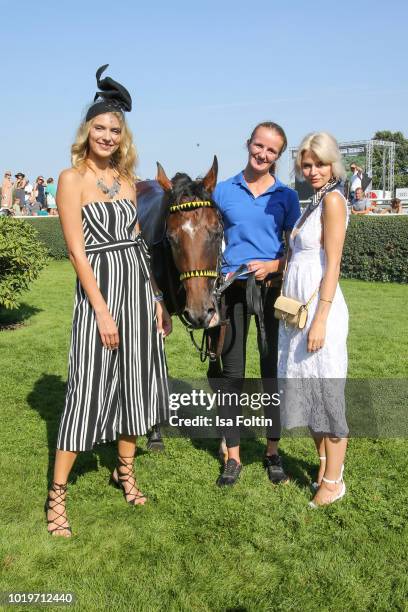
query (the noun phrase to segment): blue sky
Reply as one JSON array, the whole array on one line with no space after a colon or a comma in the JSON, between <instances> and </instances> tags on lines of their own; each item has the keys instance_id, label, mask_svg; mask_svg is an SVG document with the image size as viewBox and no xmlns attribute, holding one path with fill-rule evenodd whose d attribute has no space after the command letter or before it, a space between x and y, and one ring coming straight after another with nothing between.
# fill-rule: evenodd
<instances>
[{"instance_id":1,"label":"blue sky","mask_svg":"<svg viewBox=\"0 0 408 612\"><path fill-rule=\"evenodd\" d=\"M195 177L209 169L214 154L218 155L221 179L237 173L246 164L245 141L256 122L271 119L283 125L292 147L310 130L330 130L340 141L369 139L377 129L401 130L408 137L408 96L406 38L408 3L402 0L391 0L385 3L367 1L334 3L318 0L265 1L249 2L225 0L154 2L91 0L1 2L0 63L2 78L0 105L2 121L0 155L0 170L24 171L31 179L40 174L55 176L69 164L69 150L80 120L96 89L95 72L99 65L109 63L108 74L124 84L132 94L134 109L129 117L140 159L137 173L145 177L154 177L156 159L161 162L169 176L183 170ZM281 160L279 174L285 181L288 177L287 156Z\"/></svg>"}]
</instances>

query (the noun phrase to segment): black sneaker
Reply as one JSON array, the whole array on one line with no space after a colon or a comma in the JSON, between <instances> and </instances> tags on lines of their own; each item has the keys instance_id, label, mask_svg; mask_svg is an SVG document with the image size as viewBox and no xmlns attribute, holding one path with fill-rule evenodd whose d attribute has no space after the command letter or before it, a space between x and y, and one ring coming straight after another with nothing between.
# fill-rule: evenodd
<instances>
[{"instance_id":1,"label":"black sneaker","mask_svg":"<svg viewBox=\"0 0 408 612\"><path fill-rule=\"evenodd\" d=\"M158 425L155 425L147 434L147 450L157 452L161 452L165 450L163 439L162 440L160 429Z\"/></svg>"},{"instance_id":2,"label":"black sneaker","mask_svg":"<svg viewBox=\"0 0 408 612\"><path fill-rule=\"evenodd\" d=\"M281 456L277 455L273 455L271 456L265 456L264 461L264 466L267 471L269 480L274 484L284 483L289 481L289 479L285 472L283 468Z\"/></svg>"},{"instance_id":3,"label":"black sneaker","mask_svg":"<svg viewBox=\"0 0 408 612\"><path fill-rule=\"evenodd\" d=\"M224 466L223 472L218 478L216 484L221 487L222 486L231 485L235 484L239 477L240 473L242 469L242 464L237 462L235 459L228 459Z\"/></svg>"}]
</instances>

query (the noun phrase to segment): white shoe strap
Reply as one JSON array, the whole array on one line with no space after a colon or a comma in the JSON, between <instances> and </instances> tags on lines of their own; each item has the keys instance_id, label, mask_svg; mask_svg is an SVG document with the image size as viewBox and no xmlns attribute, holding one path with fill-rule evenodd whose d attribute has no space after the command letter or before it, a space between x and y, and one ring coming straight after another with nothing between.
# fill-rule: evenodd
<instances>
[{"instance_id":1,"label":"white shoe strap","mask_svg":"<svg viewBox=\"0 0 408 612\"><path fill-rule=\"evenodd\" d=\"M326 478L327 477L322 477L322 481L326 482L324 483L334 484L338 484L342 482L342 474L339 479L335 480L331 480Z\"/></svg>"}]
</instances>

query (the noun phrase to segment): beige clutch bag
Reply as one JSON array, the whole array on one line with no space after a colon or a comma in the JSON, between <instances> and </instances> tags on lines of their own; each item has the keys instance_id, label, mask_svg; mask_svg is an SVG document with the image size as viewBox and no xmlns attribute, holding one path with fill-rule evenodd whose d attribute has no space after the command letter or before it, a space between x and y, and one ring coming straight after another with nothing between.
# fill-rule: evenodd
<instances>
[{"instance_id":1,"label":"beige clutch bag","mask_svg":"<svg viewBox=\"0 0 408 612\"><path fill-rule=\"evenodd\" d=\"M275 302L274 307L274 314L275 318L282 320L286 325L290 325L299 329L303 329L307 323L308 313L308 307L311 301L311 299L307 304L303 304L295 299L280 295Z\"/></svg>"}]
</instances>

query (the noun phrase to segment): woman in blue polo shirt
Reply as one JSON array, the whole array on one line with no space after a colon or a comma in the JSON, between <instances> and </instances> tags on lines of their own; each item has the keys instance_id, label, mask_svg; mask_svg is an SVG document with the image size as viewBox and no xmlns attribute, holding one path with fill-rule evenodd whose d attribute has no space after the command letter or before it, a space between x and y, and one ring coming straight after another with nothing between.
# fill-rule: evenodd
<instances>
[{"instance_id":1,"label":"woman in blue polo shirt","mask_svg":"<svg viewBox=\"0 0 408 612\"><path fill-rule=\"evenodd\" d=\"M278 322L274 317L273 305L279 293L279 289L271 278L283 271L284 235L291 231L300 214L300 208L297 193L278 180L274 174L276 162L288 145L284 129L272 122L263 122L256 126L247 142L248 161L244 170L235 176L217 185L213 197L223 218L226 247L224 253L223 274L228 275L236 271L241 264L246 264L249 271L254 273L256 280L263 285L264 317L256 316L261 373L262 379L276 379L277 369ZM247 274L243 274L226 291L227 315L231 323L227 328L221 359L222 369L217 371L215 366L210 367L209 377L219 377L222 381L223 391L240 393L245 375L246 347L250 318L247 300ZM272 416L277 427L267 429L267 446L264 464L271 482L276 483L287 480L278 451L280 428L276 412L265 409L265 417ZM228 458L216 483L220 486L235 484L242 468L239 450L240 439L237 428L225 431ZM238 406L219 406L221 417L231 417L237 414ZM273 391L274 384L268 381L269 388L264 391ZM261 351L262 341L266 348Z\"/></svg>"}]
</instances>

